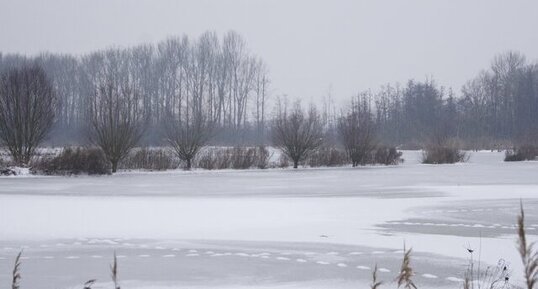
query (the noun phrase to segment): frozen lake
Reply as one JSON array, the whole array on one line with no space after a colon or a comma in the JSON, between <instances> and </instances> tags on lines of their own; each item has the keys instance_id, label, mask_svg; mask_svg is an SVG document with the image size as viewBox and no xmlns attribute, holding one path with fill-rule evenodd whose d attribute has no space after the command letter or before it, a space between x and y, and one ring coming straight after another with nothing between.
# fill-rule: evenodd
<instances>
[{"instance_id":1,"label":"frozen lake","mask_svg":"<svg viewBox=\"0 0 538 289\"><path fill-rule=\"evenodd\" d=\"M468 248L474 248L484 266L496 264L499 259L504 259L514 271L514 281L519 278L521 265L515 247L515 224L520 199L524 200L531 239L536 239L538 227L538 162L505 163L501 152L473 152L469 163L452 165L419 165L420 152L404 152L405 163L398 166L376 167L230 171L178 171L147 173L128 172L102 177L0 177L0 284L9 285L13 260L19 250L24 247L22 288L77 288L88 279L98 279L97 288L109 286L109 266L114 250L118 255L120 278L124 288L356 288L370 283L371 268L378 263L381 278L388 283L393 281L399 270L404 242L414 250L415 281L419 287L458 288L469 257Z\"/></svg>"}]
</instances>

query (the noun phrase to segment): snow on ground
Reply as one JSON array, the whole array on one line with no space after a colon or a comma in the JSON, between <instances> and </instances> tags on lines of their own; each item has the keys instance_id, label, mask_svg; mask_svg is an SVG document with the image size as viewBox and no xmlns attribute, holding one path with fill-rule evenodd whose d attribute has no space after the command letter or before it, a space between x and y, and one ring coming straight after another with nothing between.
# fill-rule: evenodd
<instances>
[{"instance_id":1,"label":"snow on ground","mask_svg":"<svg viewBox=\"0 0 538 289\"><path fill-rule=\"evenodd\" d=\"M509 262L517 280L521 268L515 247L515 223L520 199L524 200L531 239L535 239L538 228L538 162L502 163L504 154L495 152L475 152L468 163L452 165L419 165L420 152L404 152L404 165L351 168L283 169L241 171L173 171L153 173L131 172L108 176L0 178L0 283L8 282L11 263L18 250L24 245L23 276L28 288L74 288L88 279L97 278L100 286L108 286L108 264L115 249L120 263L120 277L128 288L355 288L368 283L373 266L378 262L381 278L390 283L397 274L404 241L415 250L416 283L431 287L459 288L468 255L466 248L472 247L483 263L493 265L502 258Z\"/></svg>"}]
</instances>

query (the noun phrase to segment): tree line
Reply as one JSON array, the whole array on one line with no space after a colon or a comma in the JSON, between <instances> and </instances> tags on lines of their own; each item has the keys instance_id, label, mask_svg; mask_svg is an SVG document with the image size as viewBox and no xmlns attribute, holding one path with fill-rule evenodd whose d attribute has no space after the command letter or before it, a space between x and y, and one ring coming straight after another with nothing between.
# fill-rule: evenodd
<instances>
[{"instance_id":1,"label":"tree line","mask_svg":"<svg viewBox=\"0 0 538 289\"><path fill-rule=\"evenodd\" d=\"M382 139L391 144L413 147L422 147L428 143L445 141L449 139L458 139L467 149L479 149L506 148L529 144L536 145L538 141L538 62L528 62L522 54L515 52L508 52L496 56L488 69L484 70L464 85L459 96L451 89L440 86L432 79L421 82L409 81L406 86L392 85L385 86L375 93L368 92L364 93L372 99L376 117L376 123Z\"/></svg>"},{"instance_id":2,"label":"tree line","mask_svg":"<svg viewBox=\"0 0 538 289\"><path fill-rule=\"evenodd\" d=\"M438 149L443 147L490 148L507 148L514 145L535 145L538 138L538 64L527 62L524 56L513 51L496 56L490 67L464 85L459 96L452 90L440 86L432 79L408 82L405 86L387 85L374 92L370 90L359 93L337 112L330 100L324 106L321 114L314 103L305 109L298 101L289 106L289 100L284 98L273 99L273 114L267 114L269 103L269 76L266 63L247 49L245 41L236 32L229 32L220 39L214 32L207 32L194 41L186 36L170 38L155 45L143 45L124 49L114 48L79 56L44 54L34 57L0 54L0 139L17 163L28 163L35 150L51 131L57 145L92 143L104 152L114 171L132 148L141 144L168 145L188 168L201 149L210 142L217 144L270 144L280 148L296 167L321 146L338 146L343 148L354 166L375 162L375 150L380 147L421 148L435 147L435 154L452 154L456 160L465 158L456 150ZM396 155L390 150L382 150L379 156Z\"/></svg>"},{"instance_id":3,"label":"tree line","mask_svg":"<svg viewBox=\"0 0 538 289\"><path fill-rule=\"evenodd\" d=\"M91 118L87 107L96 107L97 102L102 102L105 93L114 93L111 86L116 86L116 92L123 95L122 101L129 101L136 112L136 117L141 120L146 128L144 139L149 144L160 143L161 128L170 119L170 115L188 119L195 113L202 112L205 117L220 128L219 139L225 142L240 139L246 141L263 136L266 125L267 101L269 86L269 75L267 66L262 59L251 52L243 38L235 32L231 31L220 38L215 32L206 32L196 39L185 36L169 38L155 45L145 44L129 48L112 48L79 56L45 53L32 58L15 54L0 55L0 71L7 71L29 62L35 62L42 67L50 81L57 97L55 128L52 133L56 140L55 144L85 142L85 136L81 133Z\"/></svg>"}]
</instances>

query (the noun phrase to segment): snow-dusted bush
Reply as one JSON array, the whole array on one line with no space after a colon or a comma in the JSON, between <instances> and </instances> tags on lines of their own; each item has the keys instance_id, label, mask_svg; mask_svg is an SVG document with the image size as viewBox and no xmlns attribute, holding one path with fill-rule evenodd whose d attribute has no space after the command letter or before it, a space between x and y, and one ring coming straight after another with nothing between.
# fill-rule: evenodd
<instances>
[{"instance_id":1,"label":"snow-dusted bush","mask_svg":"<svg viewBox=\"0 0 538 289\"><path fill-rule=\"evenodd\" d=\"M536 160L538 156L538 148L537 146L529 145L524 145L517 148L515 148L511 150L507 150L505 153L505 157L504 161L519 161L532 160Z\"/></svg>"},{"instance_id":2,"label":"snow-dusted bush","mask_svg":"<svg viewBox=\"0 0 538 289\"><path fill-rule=\"evenodd\" d=\"M325 166L327 167L342 166L350 164L350 161L348 157L346 151L332 147L323 147L316 151L311 154L307 159L306 164L311 167L320 167Z\"/></svg>"},{"instance_id":3,"label":"snow-dusted bush","mask_svg":"<svg viewBox=\"0 0 538 289\"><path fill-rule=\"evenodd\" d=\"M258 168L263 169L269 167L269 162L271 155L267 149L261 146L262 147L246 147L224 148L216 148L208 149L200 154L196 161L196 166L200 168L211 170L216 169L243 169Z\"/></svg>"},{"instance_id":4,"label":"snow-dusted bush","mask_svg":"<svg viewBox=\"0 0 538 289\"><path fill-rule=\"evenodd\" d=\"M98 148L69 148L69 147L62 150L57 156L43 157L34 161L31 165L31 172L35 174L56 175L75 175L82 174L97 175L110 174L111 170L110 166L102 150Z\"/></svg>"},{"instance_id":5,"label":"snow-dusted bush","mask_svg":"<svg viewBox=\"0 0 538 289\"><path fill-rule=\"evenodd\" d=\"M469 157L465 152L460 149L458 145L454 142L446 142L443 144L436 144L427 146L423 152L422 159L422 163L427 164L450 164L460 162L466 162Z\"/></svg>"},{"instance_id":6,"label":"snow-dusted bush","mask_svg":"<svg viewBox=\"0 0 538 289\"><path fill-rule=\"evenodd\" d=\"M379 146L375 151L374 157L374 161L376 164L391 165L396 165L404 161L400 156L402 156L402 152L399 151L394 147Z\"/></svg>"},{"instance_id":7,"label":"snow-dusted bush","mask_svg":"<svg viewBox=\"0 0 538 289\"><path fill-rule=\"evenodd\" d=\"M289 160L287 156L284 154L280 154L277 165L277 167L282 168L286 168L290 166Z\"/></svg>"},{"instance_id":8,"label":"snow-dusted bush","mask_svg":"<svg viewBox=\"0 0 538 289\"><path fill-rule=\"evenodd\" d=\"M132 169L155 170L163 170L174 169L178 168L180 164L180 160L173 154L169 150L160 148L154 149L144 148L131 151L127 157L119 163L119 167L122 169Z\"/></svg>"}]
</instances>

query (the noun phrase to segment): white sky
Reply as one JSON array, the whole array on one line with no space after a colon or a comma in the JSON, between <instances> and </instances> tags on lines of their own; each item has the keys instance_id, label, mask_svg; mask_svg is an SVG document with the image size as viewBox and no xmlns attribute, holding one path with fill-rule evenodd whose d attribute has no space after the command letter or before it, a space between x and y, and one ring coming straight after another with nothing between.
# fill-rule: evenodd
<instances>
[{"instance_id":1,"label":"white sky","mask_svg":"<svg viewBox=\"0 0 538 289\"><path fill-rule=\"evenodd\" d=\"M33 54L43 51L70 53L81 53L112 46L125 46L146 42L156 42L172 35L185 34L196 36L207 30L215 30L221 34L232 29L243 35L252 50L269 64L275 94L287 94L294 98L318 99L332 87L333 97L344 100L360 90L377 87L388 82L405 82L411 78L422 80L432 74L440 84L453 87L458 92L462 84L488 65L493 55L508 50L522 51L530 60L538 59L538 1L455 0L341 1L277 1L245 0L229 1L105 0L0 0L0 51Z\"/></svg>"}]
</instances>

